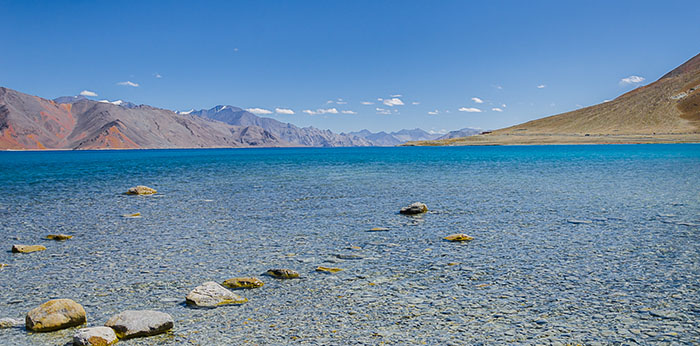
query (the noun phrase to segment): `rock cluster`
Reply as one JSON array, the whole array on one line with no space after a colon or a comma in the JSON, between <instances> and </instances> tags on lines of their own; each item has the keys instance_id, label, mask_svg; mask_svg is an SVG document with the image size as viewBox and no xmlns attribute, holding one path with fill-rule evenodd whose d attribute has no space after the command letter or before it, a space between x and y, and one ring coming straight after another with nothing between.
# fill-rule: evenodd
<instances>
[{"instance_id":1,"label":"rock cluster","mask_svg":"<svg viewBox=\"0 0 700 346\"><path fill-rule=\"evenodd\" d=\"M224 286L233 289L243 289L258 288L263 286L265 284L260 279L253 277L243 277L239 278L233 278L225 280L222 284Z\"/></svg>"},{"instance_id":2,"label":"rock cluster","mask_svg":"<svg viewBox=\"0 0 700 346\"><path fill-rule=\"evenodd\" d=\"M128 310L111 317L105 324L105 326L112 328L119 339L127 339L139 337L151 336L163 333L173 328L174 320L169 314L157 311L149 310Z\"/></svg>"},{"instance_id":3,"label":"rock cluster","mask_svg":"<svg viewBox=\"0 0 700 346\"><path fill-rule=\"evenodd\" d=\"M428 211L428 209L426 205L422 203L418 202L414 203L400 209L400 213L406 215L415 215L424 213Z\"/></svg>"},{"instance_id":4,"label":"rock cluster","mask_svg":"<svg viewBox=\"0 0 700 346\"><path fill-rule=\"evenodd\" d=\"M287 269L271 269L266 272L267 276L268 275L276 278L285 279L299 278L299 273L293 270Z\"/></svg>"},{"instance_id":5,"label":"rock cluster","mask_svg":"<svg viewBox=\"0 0 700 346\"><path fill-rule=\"evenodd\" d=\"M129 188L126 193L126 194L131 195L148 195L157 193L158 192L154 189L146 186L140 185L138 186Z\"/></svg>"},{"instance_id":6,"label":"rock cluster","mask_svg":"<svg viewBox=\"0 0 700 346\"><path fill-rule=\"evenodd\" d=\"M28 312L26 316L26 328L31 331L44 332L52 331L80 325L86 322L86 313L84 309L81 305L70 299L54 299L46 302Z\"/></svg>"},{"instance_id":7,"label":"rock cluster","mask_svg":"<svg viewBox=\"0 0 700 346\"><path fill-rule=\"evenodd\" d=\"M46 247L42 245L21 245L15 244L17 245L13 245L12 250L13 253L28 253L47 250L46 249Z\"/></svg>"},{"instance_id":8,"label":"rock cluster","mask_svg":"<svg viewBox=\"0 0 700 346\"><path fill-rule=\"evenodd\" d=\"M216 282L210 281L204 283L193 290L186 296L186 303L199 307L206 307L211 308L224 305L235 305L242 304L248 301L248 300L230 291Z\"/></svg>"}]
</instances>

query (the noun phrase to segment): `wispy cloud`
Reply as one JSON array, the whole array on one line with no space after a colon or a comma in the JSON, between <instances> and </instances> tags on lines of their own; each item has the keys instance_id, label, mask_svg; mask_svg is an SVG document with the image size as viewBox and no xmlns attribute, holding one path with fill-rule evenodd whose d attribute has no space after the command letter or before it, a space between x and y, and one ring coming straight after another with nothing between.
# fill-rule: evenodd
<instances>
[{"instance_id":1,"label":"wispy cloud","mask_svg":"<svg viewBox=\"0 0 700 346\"><path fill-rule=\"evenodd\" d=\"M159 79L162 78L162 75L158 73L156 73L155 72L154 77Z\"/></svg>"},{"instance_id":2,"label":"wispy cloud","mask_svg":"<svg viewBox=\"0 0 700 346\"><path fill-rule=\"evenodd\" d=\"M258 114L272 114L273 112L267 109L261 108L247 108L245 110L251 113Z\"/></svg>"},{"instance_id":3,"label":"wispy cloud","mask_svg":"<svg viewBox=\"0 0 700 346\"><path fill-rule=\"evenodd\" d=\"M439 114L439 112L437 109L433 111L429 111L428 114L431 115L435 115Z\"/></svg>"},{"instance_id":4,"label":"wispy cloud","mask_svg":"<svg viewBox=\"0 0 700 346\"><path fill-rule=\"evenodd\" d=\"M478 108L472 108L462 107L457 110L464 112L482 112L482 110Z\"/></svg>"},{"instance_id":5,"label":"wispy cloud","mask_svg":"<svg viewBox=\"0 0 700 346\"><path fill-rule=\"evenodd\" d=\"M377 107L376 110L377 114L382 114L386 115L391 114L391 112L390 110Z\"/></svg>"},{"instance_id":6,"label":"wispy cloud","mask_svg":"<svg viewBox=\"0 0 700 346\"><path fill-rule=\"evenodd\" d=\"M351 110L342 110L341 113L346 114L357 114L357 113Z\"/></svg>"},{"instance_id":7,"label":"wispy cloud","mask_svg":"<svg viewBox=\"0 0 700 346\"><path fill-rule=\"evenodd\" d=\"M117 85L127 86L134 87L139 87L139 84L134 82L129 81L125 81L123 82L118 82Z\"/></svg>"},{"instance_id":8,"label":"wispy cloud","mask_svg":"<svg viewBox=\"0 0 700 346\"><path fill-rule=\"evenodd\" d=\"M308 115L327 114L337 114L340 112L335 108L329 108L325 109L318 109L314 111L315 110L303 110L303 113L310 114Z\"/></svg>"},{"instance_id":9,"label":"wispy cloud","mask_svg":"<svg viewBox=\"0 0 700 346\"><path fill-rule=\"evenodd\" d=\"M642 82L646 79L645 78L640 76L633 75L628 77L620 79L620 84L623 85L637 84Z\"/></svg>"},{"instance_id":10,"label":"wispy cloud","mask_svg":"<svg viewBox=\"0 0 700 346\"><path fill-rule=\"evenodd\" d=\"M412 105L418 105L421 103L419 102L416 101L412 102Z\"/></svg>"},{"instance_id":11,"label":"wispy cloud","mask_svg":"<svg viewBox=\"0 0 700 346\"><path fill-rule=\"evenodd\" d=\"M541 85L537 85L538 90L539 89L542 89L546 87L546 85L544 84L539 84Z\"/></svg>"},{"instance_id":12,"label":"wispy cloud","mask_svg":"<svg viewBox=\"0 0 700 346\"><path fill-rule=\"evenodd\" d=\"M498 112L503 112L503 109L501 108L495 107L490 110Z\"/></svg>"},{"instance_id":13,"label":"wispy cloud","mask_svg":"<svg viewBox=\"0 0 700 346\"><path fill-rule=\"evenodd\" d=\"M383 104L387 106L393 107L394 106L400 106L404 105L403 101L400 99L396 97L394 97L390 99L386 99L382 100Z\"/></svg>"},{"instance_id":14,"label":"wispy cloud","mask_svg":"<svg viewBox=\"0 0 700 346\"><path fill-rule=\"evenodd\" d=\"M292 115L296 113L291 109L281 108L275 108L275 113L279 114Z\"/></svg>"},{"instance_id":15,"label":"wispy cloud","mask_svg":"<svg viewBox=\"0 0 700 346\"><path fill-rule=\"evenodd\" d=\"M99 95L95 92L87 90L82 90L84 91L80 92L80 95L90 97L96 97Z\"/></svg>"},{"instance_id":16,"label":"wispy cloud","mask_svg":"<svg viewBox=\"0 0 700 346\"><path fill-rule=\"evenodd\" d=\"M481 99L477 97L472 97L471 100L476 103L479 104L481 104L485 102Z\"/></svg>"},{"instance_id":17,"label":"wispy cloud","mask_svg":"<svg viewBox=\"0 0 700 346\"><path fill-rule=\"evenodd\" d=\"M364 105L373 105L374 103L375 102L366 101L362 101L361 104Z\"/></svg>"},{"instance_id":18,"label":"wispy cloud","mask_svg":"<svg viewBox=\"0 0 700 346\"><path fill-rule=\"evenodd\" d=\"M402 94L397 94L393 95L389 95L393 98L399 98L403 96Z\"/></svg>"}]
</instances>

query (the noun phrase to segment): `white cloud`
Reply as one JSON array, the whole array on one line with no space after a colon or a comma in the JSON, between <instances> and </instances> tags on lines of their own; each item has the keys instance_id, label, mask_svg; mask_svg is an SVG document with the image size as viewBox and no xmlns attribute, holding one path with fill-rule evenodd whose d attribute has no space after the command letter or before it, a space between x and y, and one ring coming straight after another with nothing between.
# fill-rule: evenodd
<instances>
[{"instance_id":1,"label":"white cloud","mask_svg":"<svg viewBox=\"0 0 700 346\"><path fill-rule=\"evenodd\" d=\"M282 114L291 115L295 114L295 113L292 109L280 108L275 108L275 112L278 114Z\"/></svg>"},{"instance_id":2,"label":"white cloud","mask_svg":"<svg viewBox=\"0 0 700 346\"><path fill-rule=\"evenodd\" d=\"M506 108L508 106L506 104L502 104L501 106L502 108Z\"/></svg>"},{"instance_id":3,"label":"white cloud","mask_svg":"<svg viewBox=\"0 0 700 346\"><path fill-rule=\"evenodd\" d=\"M643 82L645 79L646 78L639 76L634 75L627 77L620 80L620 84L623 85L635 84Z\"/></svg>"},{"instance_id":4,"label":"white cloud","mask_svg":"<svg viewBox=\"0 0 700 346\"><path fill-rule=\"evenodd\" d=\"M377 114L384 114L386 115L391 114L391 111L387 109L379 108L377 106L376 110Z\"/></svg>"},{"instance_id":5,"label":"white cloud","mask_svg":"<svg viewBox=\"0 0 700 346\"><path fill-rule=\"evenodd\" d=\"M337 114L339 113L337 109L335 108L328 108L326 109L318 109L314 111L312 110L305 110L302 112L310 115L325 114Z\"/></svg>"},{"instance_id":6,"label":"white cloud","mask_svg":"<svg viewBox=\"0 0 700 346\"><path fill-rule=\"evenodd\" d=\"M122 82L118 82L117 85L128 86L135 87L139 87L139 85L140 84L129 81L126 81Z\"/></svg>"},{"instance_id":7,"label":"white cloud","mask_svg":"<svg viewBox=\"0 0 700 346\"><path fill-rule=\"evenodd\" d=\"M344 110L342 111L341 112L341 113L346 114L357 114L357 113L351 110Z\"/></svg>"},{"instance_id":8,"label":"white cloud","mask_svg":"<svg viewBox=\"0 0 700 346\"><path fill-rule=\"evenodd\" d=\"M439 112L437 109L433 111L429 111L428 114L431 115L435 115L439 114Z\"/></svg>"},{"instance_id":9,"label":"white cloud","mask_svg":"<svg viewBox=\"0 0 700 346\"><path fill-rule=\"evenodd\" d=\"M95 92L87 90L84 90L79 94L83 96L94 97L98 96L99 95Z\"/></svg>"},{"instance_id":10,"label":"white cloud","mask_svg":"<svg viewBox=\"0 0 700 346\"><path fill-rule=\"evenodd\" d=\"M499 112L503 112L503 109L495 107L495 108L490 109L493 111Z\"/></svg>"},{"instance_id":11,"label":"white cloud","mask_svg":"<svg viewBox=\"0 0 700 346\"><path fill-rule=\"evenodd\" d=\"M472 108L462 107L457 110L464 112L482 112L482 110L477 108Z\"/></svg>"},{"instance_id":12,"label":"white cloud","mask_svg":"<svg viewBox=\"0 0 700 346\"><path fill-rule=\"evenodd\" d=\"M393 98L399 98L403 96L404 95L398 94L394 94L396 95L389 95Z\"/></svg>"},{"instance_id":13,"label":"white cloud","mask_svg":"<svg viewBox=\"0 0 700 346\"><path fill-rule=\"evenodd\" d=\"M494 87L499 90L501 90L504 88L500 85L495 85Z\"/></svg>"},{"instance_id":14,"label":"white cloud","mask_svg":"<svg viewBox=\"0 0 700 346\"><path fill-rule=\"evenodd\" d=\"M412 105L418 105L421 103L419 102L416 101L412 102Z\"/></svg>"},{"instance_id":15,"label":"white cloud","mask_svg":"<svg viewBox=\"0 0 700 346\"><path fill-rule=\"evenodd\" d=\"M537 86L538 89L542 89L546 87L546 85L542 84L541 84Z\"/></svg>"},{"instance_id":16,"label":"white cloud","mask_svg":"<svg viewBox=\"0 0 700 346\"><path fill-rule=\"evenodd\" d=\"M472 97L471 100L476 103L481 104L485 102L481 99L477 97Z\"/></svg>"},{"instance_id":17,"label":"white cloud","mask_svg":"<svg viewBox=\"0 0 700 346\"><path fill-rule=\"evenodd\" d=\"M247 108L245 110L251 113L258 114L272 114L273 112L269 110L261 108Z\"/></svg>"},{"instance_id":18,"label":"white cloud","mask_svg":"<svg viewBox=\"0 0 700 346\"><path fill-rule=\"evenodd\" d=\"M366 101L362 101L361 104L364 105L373 105L374 103L375 102Z\"/></svg>"},{"instance_id":19,"label":"white cloud","mask_svg":"<svg viewBox=\"0 0 700 346\"><path fill-rule=\"evenodd\" d=\"M336 104L343 105L348 103L345 101L339 100L341 101L336 101Z\"/></svg>"},{"instance_id":20,"label":"white cloud","mask_svg":"<svg viewBox=\"0 0 700 346\"><path fill-rule=\"evenodd\" d=\"M159 79L162 78L162 75L158 74L160 73L156 73L155 72L154 77Z\"/></svg>"},{"instance_id":21,"label":"white cloud","mask_svg":"<svg viewBox=\"0 0 700 346\"><path fill-rule=\"evenodd\" d=\"M387 106L393 107L394 106L399 106L404 105L403 101L401 99L394 97L395 98L387 99L383 100L383 104Z\"/></svg>"}]
</instances>

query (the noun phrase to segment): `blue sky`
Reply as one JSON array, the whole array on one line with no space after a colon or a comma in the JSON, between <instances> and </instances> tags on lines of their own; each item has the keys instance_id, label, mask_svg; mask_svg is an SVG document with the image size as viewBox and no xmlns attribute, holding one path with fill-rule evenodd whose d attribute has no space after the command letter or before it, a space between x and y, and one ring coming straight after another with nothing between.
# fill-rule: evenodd
<instances>
[{"instance_id":1,"label":"blue sky","mask_svg":"<svg viewBox=\"0 0 700 346\"><path fill-rule=\"evenodd\" d=\"M93 99L122 100L176 110L209 108L219 104L237 105L286 122L346 132L365 128L375 131L419 127L434 132L469 127L494 129L599 103L654 80L700 52L700 1L199 1L0 1L0 85L46 98L89 92L97 94Z\"/></svg>"}]
</instances>

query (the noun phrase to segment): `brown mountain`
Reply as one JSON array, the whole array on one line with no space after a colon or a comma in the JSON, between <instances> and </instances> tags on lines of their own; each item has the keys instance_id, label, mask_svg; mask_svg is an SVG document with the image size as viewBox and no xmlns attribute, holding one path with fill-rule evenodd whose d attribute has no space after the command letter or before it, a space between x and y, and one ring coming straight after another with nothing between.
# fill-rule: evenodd
<instances>
[{"instance_id":1,"label":"brown mountain","mask_svg":"<svg viewBox=\"0 0 700 346\"><path fill-rule=\"evenodd\" d=\"M0 87L0 149L107 149L154 148L231 147L271 146L291 146L288 142L258 126L236 126L198 116L177 113L144 105L138 106L128 103L118 104L94 101L83 98L61 98L60 103Z\"/></svg>"},{"instance_id":2,"label":"brown mountain","mask_svg":"<svg viewBox=\"0 0 700 346\"><path fill-rule=\"evenodd\" d=\"M668 73L655 82L628 92L611 101L582 109L527 122L522 124L471 137L409 143L409 145L482 145L535 144L593 144L616 143L665 143L700 142L700 53L682 65Z\"/></svg>"}]
</instances>

